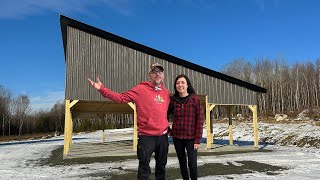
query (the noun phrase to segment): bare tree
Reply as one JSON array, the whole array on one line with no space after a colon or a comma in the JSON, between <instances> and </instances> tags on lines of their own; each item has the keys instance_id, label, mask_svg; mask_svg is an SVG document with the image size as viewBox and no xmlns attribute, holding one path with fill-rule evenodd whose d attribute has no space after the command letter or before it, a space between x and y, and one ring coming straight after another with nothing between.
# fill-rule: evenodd
<instances>
[{"instance_id":1,"label":"bare tree","mask_svg":"<svg viewBox=\"0 0 320 180\"><path fill-rule=\"evenodd\" d=\"M14 111L17 122L18 128L18 134L20 137L22 129L24 122L24 121L26 117L30 111L29 104L30 104L30 100L29 100L28 96L24 95L19 95L21 96L18 96L14 103Z\"/></svg>"},{"instance_id":2,"label":"bare tree","mask_svg":"<svg viewBox=\"0 0 320 180\"><path fill-rule=\"evenodd\" d=\"M59 102L57 102L53 107L51 110L52 116L55 126L55 131L58 131L63 132L63 125L65 110L65 105L63 101Z\"/></svg>"},{"instance_id":3,"label":"bare tree","mask_svg":"<svg viewBox=\"0 0 320 180\"><path fill-rule=\"evenodd\" d=\"M245 59L241 58L239 59L237 59L232 62L228 64L224 67L222 68L221 72L233 77L235 77L242 80L249 82L252 82L253 78L252 77L252 71L253 67L250 63L245 61Z\"/></svg>"},{"instance_id":4,"label":"bare tree","mask_svg":"<svg viewBox=\"0 0 320 180\"><path fill-rule=\"evenodd\" d=\"M265 94L261 94L260 98L258 100L259 111L262 113L267 114L270 112L271 105L272 103L272 99L270 96L271 93L272 95L272 64L270 60L266 59L256 59L256 63L253 72L253 74L256 80L255 83L259 86L264 87L269 91Z\"/></svg>"},{"instance_id":5,"label":"bare tree","mask_svg":"<svg viewBox=\"0 0 320 180\"><path fill-rule=\"evenodd\" d=\"M9 121L11 117L10 110L11 93L12 92L6 89L0 85L0 117L2 121L2 135L4 136L6 131L6 127L5 129L6 124L8 124L8 119ZM10 123L9 124L10 126Z\"/></svg>"},{"instance_id":6,"label":"bare tree","mask_svg":"<svg viewBox=\"0 0 320 180\"><path fill-rule=\"evenodd\" d=\"M316 98L317 96L316 103L317 107L319 107L319 99L318 97L320 89L320 57L318 60L317 58L316 65L316 79L315 77L316 81L315 79L316 83L315 81L316 87L314 88L318 89L316 91Z\"/></svg>"}]
</instances>

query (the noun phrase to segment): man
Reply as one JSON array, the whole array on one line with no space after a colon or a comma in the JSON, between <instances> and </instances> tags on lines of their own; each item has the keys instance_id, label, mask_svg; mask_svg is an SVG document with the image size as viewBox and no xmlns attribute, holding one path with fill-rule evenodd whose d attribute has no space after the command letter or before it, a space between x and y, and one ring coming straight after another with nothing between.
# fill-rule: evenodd
<instances>
[{"instance_id":1,"label":"man","mask_svg":"<svg viewBox=\"0 0 320 180\"><path fill-rule=\"evenodd\" d=\"M137 156L139 160L138 175L137 174L138 179L148 179L151 172L150 165L150 160L153 152L155 152L156 169L155 172L156 179L165 179L165 167L167 162L168 146L169 146L167 132L169 126L167 118L167 112L170 100L170 93L164 86L163 79L164 81L164 69L160 64L155 63L150 66L149 77L149 81L140 83L140 84L125 92L119 93L114 92L104 87L98 77L96 82L94 82L90 79L88 79L89 83L101 93L106 98L119 103L125 103L132 102L136 104L137 112L138 139Z\"/></svg>"}]
</instances>

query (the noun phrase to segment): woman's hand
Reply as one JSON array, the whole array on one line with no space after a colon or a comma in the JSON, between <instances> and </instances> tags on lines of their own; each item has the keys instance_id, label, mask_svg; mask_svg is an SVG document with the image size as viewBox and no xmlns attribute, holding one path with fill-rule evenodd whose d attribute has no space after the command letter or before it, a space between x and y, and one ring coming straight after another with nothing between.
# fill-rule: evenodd
<instances>
[{"instance_id":1,"label":"woman's hand","mask_svg":"<svg viewBox=\"0 0 320 180\"><path fill-rule=\"evenodd\" d=\"M196 151L200 148L200 144L194 144L194 150Z\"/></svg>"}]
</instances>

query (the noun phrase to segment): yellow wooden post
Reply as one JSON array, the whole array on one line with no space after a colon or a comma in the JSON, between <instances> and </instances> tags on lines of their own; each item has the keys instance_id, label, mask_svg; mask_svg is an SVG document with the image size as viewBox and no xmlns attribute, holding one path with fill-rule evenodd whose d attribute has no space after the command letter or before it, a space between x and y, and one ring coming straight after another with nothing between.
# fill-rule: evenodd
<instances>
[{"instance_id":1,"label":"yellow wooden post","mask_svg":"<svg viewBox=\"0 0 320 180\"><path fill-rule=\"evenodd\" d=\"M233 137L232 124L230 125L229 123L229 145L233 145Z\"/></svg>"},{"instance_id":2,"label":"yellow wooden post","mask_svg":"<svg viewBox=\"0 0 320 180\"><path fill-rule=\"evenodd\" d=\"M210 105L208 103L208 96L206 96L205 99L206 114L205 118L206 116L206 122L207 138L207 149L211 149L212 147L212 135L210 129L211 131L210 115L210 109L209 111Z\"/></svg>"},{"instance_id":3,"label":"yellow wooden post","mask_svg":"<svg viewBox=\"0 0 320 180\"><path fill-rule=\"evenodd\" d=\"M103 128L102 133L102 143L106 142L105 141L105 132Z\"/></svg>"},{"instance_id":4,"label":"yellow wooden post","mask_svg":"<svg viewBox=\"0 0 320 180\"><path fill-rule=\"evenodd\" d=\"M70 119L69 117L70 120L69 125L70 123L69 130L69 146L71 149L72 140L73 126L72 115L70 110Z\"/></svg>"},{"instance_id":5,"label":"yellow wooden post","mask_svg":"<svg viewBox=\"0 0 320 180\"><path fill-rule=\"evenodd\" d=\"M233 145L233 137L232 122L232 114L233 106L227 106L228 115L229 121L229 145Z\"/></svg>"},{"instance_id":6,"label":"yellow wooden post","mask_svg":"<svg viewBox=\"0 0 320 180\"><path fill-rule=\"evenodd\" d=\"M64 151L63 155L66 156L67 156L68 153L70 148L71 143L69 142L71 141L69 133L70 129L71 123L70 124L71 118L70 105L70 100L65 100L65 122L64 139Z\"/></svg>"},{"instance_id":7,"label":"yellow wooden post","mask_svg":"<svg viewBox=\"0 0 320 180\"><path fill-rule=\"evenodd\" d=\"M70 100L66 100L65 103L65 123L64 140L64 151L63 155L66 157L70 149L72 142L72 137L73 125L71 111L71 107L72 107L80 100L74 100L71 102Z\"/></svg>"},{"instance_id":8,"label":"yellow wooden post","mask_svg":"<svg viewBox=\"0 0 320 180\"><path fill-rule=\"evenodd\" d=\"M217 105L211 104L209 104L208 101L208 96L206 96L205 99L205 107L206 115L205 113L206 123L207 139L207 149L211 149L212 148L213 140L213 134L215 133L211 132L211 128L210 113L214 108Z\"/></svg>"},{"instance_id":9,"label":"yellow wooden post","mask_svg":"<svg viewBox=\"0 0 320 180\"><path fill-rule=\"evenodd\" d=\"M69 143L69 147L71 147L72 141L73 126L73 122L72 117L71 108L79 102L79 100L72 100L74 101L70 101L69 108L69 115L70 119L69 124L70 122L69 131L69 141L70 139Z\"/></svg>"},{"instance_id":10,"label":"yellow wooden post","mask_svg":"<svg viewBox=\"0 0 320 180\"><path fill-rule=\"evenodd\" d=\"M214 141L214 136L213 127L212 127L211 126L213 126L213 125L212 123L211 125L211 121L210 117L211 119L210 113L214 108L216 105L212 104L209 106L209 113L210 125L211 128L210 130L213 129L212 130L212 132L210 131L211 133L212 138L211 142L213 145Z\"/></svg>"},{"instance_id":11,"label":"yellow wooden post","mask_svg":"<svg viewBox=\"0 0 320 180\"><path fill-rule=\"evenodd\" d=\"M134 105L132 102L128 103L128 104L134 111L134 127L133 142L133 150L136 151L137 151L138 138L137 123L137 117L136 108L135 103Z\"/></svg>"},{"instance_id":12,"label":"yellow wooden post","mask_svg":"<svg viewBox=\"0 0 320 180\"><path fill-rule=\"evenodd\" d=\"M259 147L258 138L258 131L257 116L257 105L248 105L249 109L252 111L253 115L253 120L254 136L254 147L258 148Z\"/></svg>"}]
</instances>

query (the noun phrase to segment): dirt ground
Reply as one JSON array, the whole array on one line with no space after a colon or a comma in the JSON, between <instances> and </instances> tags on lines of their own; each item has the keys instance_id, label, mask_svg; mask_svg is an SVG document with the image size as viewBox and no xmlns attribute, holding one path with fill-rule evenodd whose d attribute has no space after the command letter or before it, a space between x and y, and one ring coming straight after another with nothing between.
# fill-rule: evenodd
<instances>
[{"instance_id":1,"label":"dirt ground","mask_svg":"<svg viewBox=\"0 0 320 180\"><path fill-rule=\"evenodd\" d=\"M199 177L203 177L213 175L223 175L225 176L237 174L243 174L255 172L263 172L268 175L273 176L278 175L279 171L286 170L286 168L257 162L253 161L240 161L236 163L244 164L241 166L236 166L231 163L226 164L216 163L209 163L202 165L198 166L198 171ZM63 160L62 156L63 148L64 147L60 147L53 151L51 156L49 158L40 160L38 165L43 166L43 165L56 166L69 166L75 164L87 164L101 162L99 163L108 162L123 161L129 159L135 159L137 156L115 157L105 157L87 158L67 159ZM96 173L90 173L82 176L79 178L94 178L101 177L105 179L125 179L132 180L137 178L136 170L125 170L120 167L112 167L112 169L117 169L117 174L103 171ZM180 168L167 168L166 179L176 179L181 178L180 172ZM212 153L200 154L199 152L199 156L210 156L214 155L218 156L228 153ZM263 152L267 153L271 151L261 149L256 152ZM152 173L150 176L151 179L155 179L153 170L152 168ZM170 157L174 157L176 154L169 154ZM246 153L244 152L231 152L234 153ZM233 179L232 177L228 178L229 179ZM253 151L249 153L254 153Z\"/></svg>"}]
</instances>

